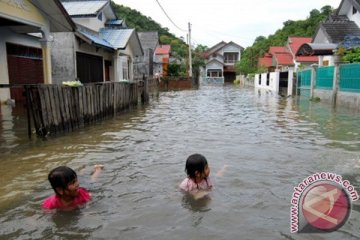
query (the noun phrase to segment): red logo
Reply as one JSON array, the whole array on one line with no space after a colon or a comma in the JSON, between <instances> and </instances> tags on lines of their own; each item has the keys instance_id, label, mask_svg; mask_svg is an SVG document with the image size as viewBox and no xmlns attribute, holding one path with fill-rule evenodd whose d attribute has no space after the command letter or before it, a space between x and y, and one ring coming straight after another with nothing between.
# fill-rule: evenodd
<instances>
[{"instance_id":1,"label":"red logo","mask_svg":"<svg viewBox=\"0 0 360 240\"><path fill-rule=\"evenodd\" d=\"M345 191L341 188L329 183L319 183L314 186L307 191L303 198L302 203L302 209L303 215L307 222L312 226L320 230L327 231L334 231L342 226L346 221L350 213L351 207L349 198Z\"/></svg>"}]
</instances>

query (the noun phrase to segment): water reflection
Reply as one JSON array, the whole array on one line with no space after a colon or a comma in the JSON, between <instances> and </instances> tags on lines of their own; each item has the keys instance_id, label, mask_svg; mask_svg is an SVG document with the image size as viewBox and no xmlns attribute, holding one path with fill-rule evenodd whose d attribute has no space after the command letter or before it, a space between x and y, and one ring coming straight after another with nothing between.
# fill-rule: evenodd
<instances>
[{"instance_id":1,"label":"water reflection","mask_svg":"<svg viewBox=\"0 0 360 240\"><path fill-rule=\"evenodd\" d=\"M209 205L211 201L211 197L208 195L202 198L198 199L195 200L193 196L189 194L184 193L182 199L182 206L186 209L190 210L194 212L206 212L211 210L211 208L207 205Z\"/></svg>"}]
</instances>

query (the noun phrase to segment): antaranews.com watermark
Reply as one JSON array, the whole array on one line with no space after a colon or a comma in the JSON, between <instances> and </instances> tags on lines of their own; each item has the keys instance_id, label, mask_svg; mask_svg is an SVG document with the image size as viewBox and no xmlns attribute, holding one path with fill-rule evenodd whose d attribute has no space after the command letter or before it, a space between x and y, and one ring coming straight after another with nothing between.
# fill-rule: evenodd
<instances>
[{"instance_id":1,"label":"antaranews.com watermark","mask_svg":"<svg viewBox=\"0 0 360 240\"><path fill-rule=\"evenodd\" d=\"M316 173L306 178L295 187L291 198L290 221L290 230L292 233L301 232L331 232L336 230L345 224L350 214L351 208L351 203L358 200L359 196L354 186L340 175L328 172L323 172L319 173Z\"/></svg>"}]
</instances>

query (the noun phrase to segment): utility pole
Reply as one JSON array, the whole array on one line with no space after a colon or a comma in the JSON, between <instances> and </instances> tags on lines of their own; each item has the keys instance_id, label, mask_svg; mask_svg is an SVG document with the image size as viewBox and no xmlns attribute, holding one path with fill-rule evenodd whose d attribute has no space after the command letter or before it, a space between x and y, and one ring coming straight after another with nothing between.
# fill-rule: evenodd
<instances>
[{"instance_id":1,"label":"utility pole","mask_svg":"<svg viewBox=\"0 0 360 240\"><path fill-rule=\"evenodd\" d=\"M189 77L192 78L192 61L191 46L191 25L189 21L188 26L188 37L189 53Z\"/></svg>"}]
</instances>

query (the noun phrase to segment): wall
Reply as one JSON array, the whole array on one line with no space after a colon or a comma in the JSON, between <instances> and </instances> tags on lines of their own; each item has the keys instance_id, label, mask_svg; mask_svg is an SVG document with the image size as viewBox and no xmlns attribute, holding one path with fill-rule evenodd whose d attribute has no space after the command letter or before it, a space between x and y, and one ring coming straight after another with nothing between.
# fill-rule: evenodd
<instances>
[{"instance_id":1,"label":"wall","mask_svg":"<svg viewBox=\"0 0 360 240\"><path fill-rule=\"evenodd\" d=\"M60 84L64 81L72 81L77 78L76 63L76 52L80 52L97 56L101 56L105 60L111 61L113 63L113 53L106 51L101 48L96 50L96 47L83 42L84 43L79 44L79 41L75 39L74 33L52 33L54 40L51 45L52 65L52 75L54 84ZM114 81L113 65L110 68L110 80ZM105 75L105 68L103 71Z\"/></svg>"},{"instance_id":2,"label":"wall","mask_svg":"<svg viewBox=\"0 0 360 240\"><path fill-rule=\"evenodd\" d=\"M286 74L287 78L287 87L286 92L283 92L284 89L285 91L285 87L284 87L280 89L280 72L274 72L258 74L255 74L254 84L255 88L269 90L275 93L279 93L280 90L282 90L280 94L285 94L288 96L292 96L293 94L293 70L288 71L281 72L282 74ZM261 82L259 81L261 78ZM281 83L283 83L282 80Z\"/></svg>"},{"instance_id":3,"label":"wall","mask_svg":"<svg viewBox=\"0 0 360 240\"><path fill-rule=\"evenodd\" d=\"M166 80L161 80L159 86L159 90L162 91L181 90L193 89L192 88L192 80L190 79L176 80L178 79L170 79Z\"/></svg>"},{"instance_id":4,"label":"wall","mask_svg":"<svg viewBox=\"0 0 360 240\"><path fill-rule=\"evenodd\" d=\"M100 28L103 28L105 23L105 16L103 13L103 19L101 22L97 17L85 18L72 18L72 19L74 22L86 27L96 32L99 32Z\"/></svg>"},{"instance_id":5,"label":"wall","mask_svg":"<svg viewBox=\"0 0 360 240\"><path fill-rule=\"evenodd\" d=\"M60 84L64 81L72 81L76 79L76 65L75 61L76 57L75 52L75 38L73 33L53 33L54 38L54 42L52 44L51 58L52 60L52 76L54 84Z\"/></svg>"}]
</instances>

